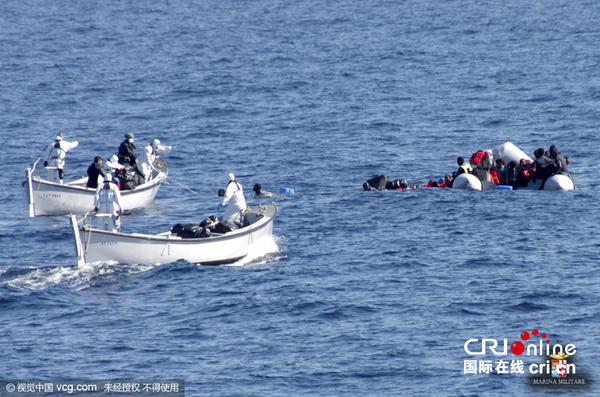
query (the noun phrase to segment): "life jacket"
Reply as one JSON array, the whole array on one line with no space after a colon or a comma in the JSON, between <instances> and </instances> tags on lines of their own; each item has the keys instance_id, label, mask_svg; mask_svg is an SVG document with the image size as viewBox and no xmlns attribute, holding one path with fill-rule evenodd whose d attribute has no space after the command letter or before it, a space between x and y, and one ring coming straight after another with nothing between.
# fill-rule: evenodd
<instances>
[{"instance_id":1,"label":"life jacket","mask_svg":"<svg viewBox=\"0 0 600 397\"><path fill-rule=\"evenodd\" d=\"M497 171L492 171L491 170L490 175L492 182L499 186L500 182L500 181L497 174Z\"/></svg>"},{"instance_id":2,"label":"life jacket","mask_svg":"<svg viewBox=\"0 0 600 397\"><path fill-rule=\"evenodd\" d=\"M54 147L50 153L50 158L54 160L59 160L65 158L65 151L63 150L62 149L60 145L60 141L59 141L54 144Z\"/></svg>"},{"instance_id":3,"label":"life jacket","mask_svg":"<svg viewBox=\"0 0 600 397\"><path fill-rule=\"evenodd\" d=\"M479 165L486 154L486 152L484 151L477 151L477 152L472 154L469 161L472 166L474 164Z\"/></svg>"}]
</instances>

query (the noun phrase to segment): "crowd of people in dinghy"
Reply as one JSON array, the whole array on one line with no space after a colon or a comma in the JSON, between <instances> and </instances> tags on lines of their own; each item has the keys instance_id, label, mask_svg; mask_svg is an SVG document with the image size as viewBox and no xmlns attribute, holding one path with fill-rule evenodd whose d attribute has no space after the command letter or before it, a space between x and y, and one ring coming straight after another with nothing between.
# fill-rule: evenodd
<instances>
[{"instance_id":1,"label":"crowd of people in dinghy","mask_svg":"<svg viewBox=\"0 0 600 397\"><path fill-rule=\"evenodd\" d=\"M452 188L455 178L462 174L470 174L475 176L482 182L491 182L503 186L509 186L513 189L527 186L530 182L543 181L539 189L543 189L546 180L554 175L565 175L572 179L568 169L570 158L562 156L554 144L546 152L542 147L534 151L535 161L523 158L518 163L512 159L507 165L502 157L494 160L492 152L480 150L471 155L467 163L463 157L457 157L458 169L451 174L447 174L438 180L430 180L426 185L416 184L410 185L403 179L389 180L385 174L371 179L363 184L363 190L367 191L378 190L399 190L414 189L424 187L440 187Z\"/></svg>"}]
</instances>

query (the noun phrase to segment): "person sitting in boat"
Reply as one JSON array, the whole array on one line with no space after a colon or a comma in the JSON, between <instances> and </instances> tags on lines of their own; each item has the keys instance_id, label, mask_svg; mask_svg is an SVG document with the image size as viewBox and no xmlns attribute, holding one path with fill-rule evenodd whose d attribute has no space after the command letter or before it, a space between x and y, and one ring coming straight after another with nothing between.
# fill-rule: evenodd
<instances>
[{"instance_id":1,"label":"person sitting in boat","mask_svg":"<svg viewBox=\"0 0 600 397\"><path fill-rule=\"evenodd\" d=\"M105 163L105 167L104 165L106 171L111 173L114 175L115 171L119 170L125 167L124 166L124 165L119 163L118 155L114 155Z\"/></svg>"},{"instance_id":2,"label":"person sitting in boat","mask_svg":"<svg viewBox=\"0 0 600 397\"><path fill-rule=\"evenodd\" d=\"M525 187L533 177L532 162L523 158L519 160L519 164L515 167L516 177L517 178L515 184L513 188L521 187Z\"/></svg>"},{"instance_id":3,"label":"person sitting in boat","mask_svg":"<svg viewBox=\"0 0 600 397\"><path fill-rule=\"evenodd\" d=\"M549 150L550 154L550 158L554 160L555 164L555 174L564 175L571 177L568 171L566 159L560 154L556 146L552 145Z\"/></svg>"},{"instance_id":4,"label":"person sitting in boat","mask_svg":"<svg viewBox=\"0 0 600 397\"><path fill-rule=\"evenodd\" d=\"M240 228L242 225L243 216L242 212L246 209L247 205L245 200L242 186L235 179L234 174L230 173L229 176L229 181L225 191L222 203L218 205L217 209L225 208L225 212L221 218L220 221L228 226L233 230Z\"/></svg>"},{"instance_id":5,"label":"person sitting in boat","mask_svg":"<svg viewBox=\"0 0 600 397\"><path fill-rule=\"evenodd\" d=\"M63 134L59 133L56 137L54 143L49 145L46 150L45 155L44 167L48 167L49 169L48 180L54 182L58 182L63 185L64 177L64 169L66 154L68 151L78 146L81 141L71 142L67 142L63 140Z\"/></svg>"},{"instance_id":6,"label":"person sitting in boat","mask_svg":"<svg viewBox=\"0 0 600 397\"><path fill-rule=\"evenodd\" d=\"M518 165L516 161L512 160L507 164L506 168L505 179L506 185L510 185L511 186L515 189L517 188L517 182L518 176L517 169Z\"/></svg>"},{"instance_id":7,"label":"person sitting in boat","mask_svg":"<svg viewBox=\"0 0 600 397\"><path fill-rule=\"evenodd\" d=\"M260 183L256 183L253 188L254 193L254 197L273 197L274 195L273 193L266 191L261 191L262 187Z\"/></svg>"},{"instance_id":8,"label":"person sitting in boat","mask_svg":"<svg viewBox=\"0 0 600 397\"><path fill-rule=\"evenodd\" d=\"M88 188L92 188L96 189L98 186L98 178L100 175L105 178L106 174L101 167L103 159L99 156L96 156L93 163L87 168L88 180L86 185Z\"/></svg>"},{"instance_id":9,"label":"person sitting in boat","mask_svg":"<svg viewBox=\"0 0 600 397\"><path fill-rule=\"evenodd\" d=\"M498 179L499 185L507 185L506 177L506 173L507 171L505 165L504 159L500 158L499 158L497 159L496 159L494 167L493 166L492 171L495 171Z\"/></svg>"},{"instance_id":10,"label":"person sitting in boat","mask_svg":"<svg viewBox=\"0 0 600 397\"><path fill-rule=\"evenodd\" d=\"M138 158L138 163L144 176L145 182L151 181L152 177L152 172L154 168L153 164L155 160L159 154L170 150L173 148L170 146L162 146L160 140L154 139L151 144L144 148L142 155Z\"/></svg>"},{"instance_id":11,"label":"person sitting in boat","mask_svg":"<svg viewBox=\"0 0 600 397\"><path fill-rule=\"evenodd\" d=\"M458 170L453 173L453 178L455 178L459 175L464 174L470 174L474 173L469 163L465 163L463 157L458 157L457 159L457 163L459 167Z\"/></svg>"},{"instance_id":12,"label":"person sitting in boat","mask_svg":"<svg viewBox=\"0 0 600 397\"><path fill-rule=\"evenodd\" d=\"M532 181L534 182L538 179L543 179L542 185L540 189L543 189L545 182L553 173L553 169L554 161L545 155L545 152L543 148L538 148L535 152L534 150L535 160L529 165L529 169L534 172L533 173Z\"/></svg>"},{"instance_id":13,"label":"person sitting in boat","mask_svg":"<svg viewBox=\"0 0 600 397\"><path fill-rule=\"evenodd\" d=\"M137 157L134 153L134 149L137 147L134 144L134 136L131 132L124 135L126 139L122 142L120 146L118 155L119 163L124 165L127 164L133 165L137 159Z\"/></svg>"},{"instance_id":14,"label":"person sitting in boat","mask_svg":"<svg viewBox=\"0 0 600 397\"><path fill-rule=\"evenodd\" d=\"M99 186L96 191L94 203L95 207L95 211L99 214L106 214L99 223L98 228L101 230L108 230L113 232L117 232L117 226L118 218L122 212L121 202L121 195L119 190L116 185L112 183L112 174L107 174L104 183Z\"/></svg>"}]
</instances>

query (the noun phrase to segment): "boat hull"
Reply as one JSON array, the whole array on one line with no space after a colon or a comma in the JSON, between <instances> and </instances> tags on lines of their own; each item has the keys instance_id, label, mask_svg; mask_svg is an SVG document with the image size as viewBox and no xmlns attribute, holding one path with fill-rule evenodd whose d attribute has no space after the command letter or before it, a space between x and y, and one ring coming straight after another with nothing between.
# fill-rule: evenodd
<instances>
[{"instance_id":1,"label":"boat hull","mask_svg":"<svg viewBox=\"0 0 600 397\"><path fill-rule=\"evenodd\" d=\"M483 189L481 181L475 176L471 174L460 174L454 179L453 184L453 189L463 189L480 191Z\"/></svg>"},{"instance_id":2,"label":"boat hull","mask_svg":"<svg viewBox=\"0 0 600 397\"><path fill-rule=\"evenodd\" d=\"M130 234L117 233L88 228L84 226L77 228L75 217L71 217L78 257L78 264L112 261L122 264L166 264L181 260L194 263L213 265L233 262L249 254L254 244L266 237L272 236L273 220L277 211L276 205L272 203L262 207L249 211L245 217L253 216L260 213L260 219L241 229L223 235L206 238L181 238L170 234L154 235Z\"/></svg>"}]
</instances>

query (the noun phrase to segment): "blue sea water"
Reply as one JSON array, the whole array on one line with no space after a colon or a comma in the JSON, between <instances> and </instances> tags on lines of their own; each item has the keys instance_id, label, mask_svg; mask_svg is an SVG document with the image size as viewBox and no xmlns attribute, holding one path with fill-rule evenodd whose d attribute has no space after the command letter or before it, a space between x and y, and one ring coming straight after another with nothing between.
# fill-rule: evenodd
<instances>
[{"instance_id":1,"label":"blue sea water","mask_svg":"<svg viewBox=\"0 0 600 397\"><path fill-rule=\"evenodd\" d=\"M598 170L600 107L600 2L578 0L504 1L435 0L431 1L256 1L6 0L0 3L0 129L3 140L0 203L0 373L2 379L184 379L188 396L390 396L445 396L600 395L595 383L600 335ZM109 159L128 131L135 134L138 151L156 138L175 148L165 156L172 180L162 186L152 206L128 214L122 221L123 232L162 232L178 222L197 222L217 212L217 193L233 171L248 193L256 182L273 193L286 186L295 189L295 195L278 194L273 198L280 210L274 225L274 245L232 266L206 267L183 262L160 266L101 263L78 268L69 223L65 217L29 218L22 184L26 171L60 131L67 141L82 140L67 156L67 179L83 175L96 154ZM570 192L417 190L398 192L361 192L362 183L379 173L420 184L455 170L456 158L510 141L528 153L553 144L573 160L570 169L578 189ZM545 362L546 356L469 356L463 347L468 339L491 338L512 343L536 328L553 344L576 344L577 376L587 378L587 387L572 388L531 386L527 374L465 374L464 360L523 359L526 365Z\"/></svg>"}]
</instances>

